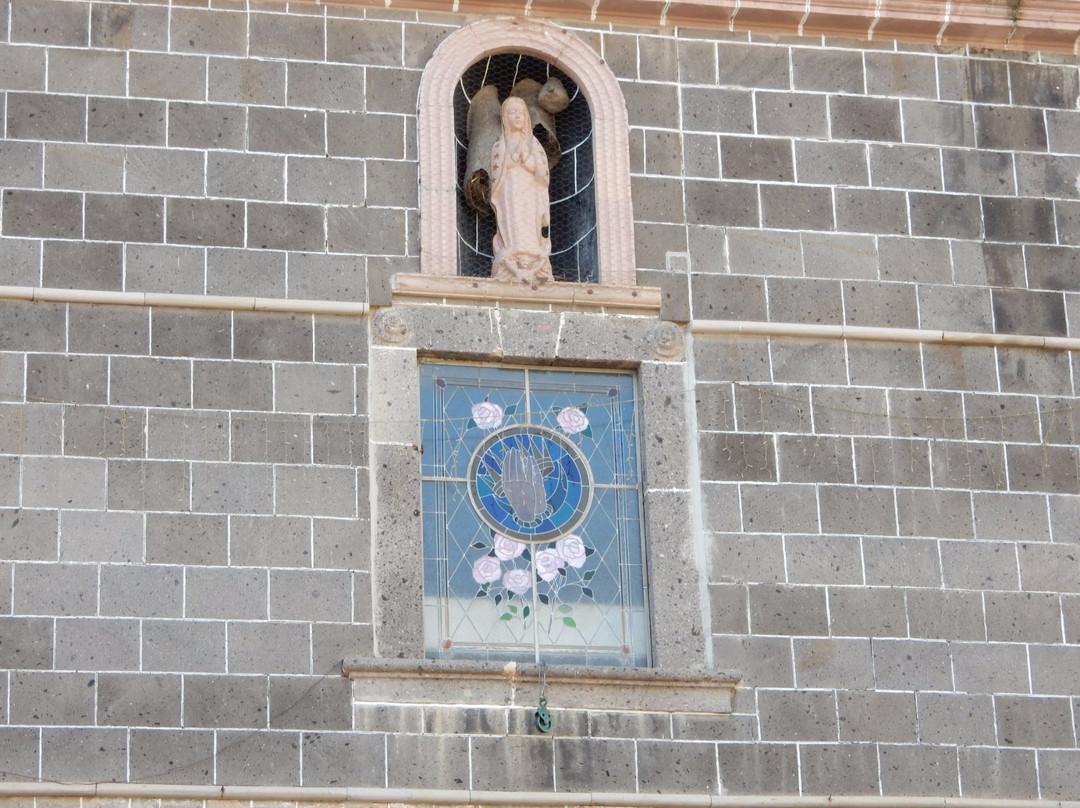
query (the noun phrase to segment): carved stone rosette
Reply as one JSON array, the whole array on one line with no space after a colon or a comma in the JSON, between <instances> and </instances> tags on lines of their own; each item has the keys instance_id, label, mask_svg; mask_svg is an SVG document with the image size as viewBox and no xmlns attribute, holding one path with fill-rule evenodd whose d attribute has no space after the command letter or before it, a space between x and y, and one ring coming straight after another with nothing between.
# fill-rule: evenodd
<instances>
[{"instance_id":1,"label":"carved stone rosette","mask_svg":"<svg viewBox=\"0 0 1080 808\"><path fill-rule=\"evenodd\" d=\"M396 344L406 341L411 335L411 327L400 311L392 308L385 308L378 311L374 316L372 325L374 334L378 341L387 344Z\"/></svg>"},{"instance_id":2,"label":"carved stone rosette","mask_svg":"<svg viewBox=\"0 0 1080 808\"><path fill-rule=\"evenodd\" d=\"M670 322L663 321L654 325L647 334L649 344L658 359L670 361L677 361L683 359L685 348L685 337L682 329Z\"/></svg>"}]
</instances>

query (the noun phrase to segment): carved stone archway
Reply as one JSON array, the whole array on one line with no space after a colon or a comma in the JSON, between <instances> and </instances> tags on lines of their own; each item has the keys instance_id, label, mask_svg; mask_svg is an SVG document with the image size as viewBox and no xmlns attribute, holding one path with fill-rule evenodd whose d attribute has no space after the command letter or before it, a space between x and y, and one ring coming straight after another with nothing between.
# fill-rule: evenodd
<instances>
[{"instance_id":1,"label":"carved stone archway","mask_svg":"<svg viewBox=\"0 0 1080 808\"><path fill-rule=\"evenodd\" d=\"M451 34L436 50L426 68L420 87L419 106L421 241L421 273L426 275L453 276L457 274L456 196L457 192L453 94L459 78L473 63L489 55L510 52L522 53L546 60L570 76L585 95L592 112L595 154L604 156L595 165L597 237L600 283L626 287L636 285L629 156L629 140L626 109L616 78L598 55L575 35L549 23L516 18L497 18L477 21Z\"/></svg>"}]
</instances>

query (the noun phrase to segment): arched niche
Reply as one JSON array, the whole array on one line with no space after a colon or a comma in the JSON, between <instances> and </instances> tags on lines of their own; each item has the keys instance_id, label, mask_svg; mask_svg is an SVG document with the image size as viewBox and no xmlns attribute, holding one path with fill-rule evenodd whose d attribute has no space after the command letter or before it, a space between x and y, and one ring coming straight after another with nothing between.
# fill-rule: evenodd
<instances>
[{"instance_id":1,"label":"arched niche","mask_svg":"<svg viewBox=\"0 0 1080 808\"><path fill-rule=\"evenodd\" d=\"M627 122L626 108L615 77L595 52L571 33L546 22L514 18L481 19L450 34L436 50L425 70L420 89L419 118L421 237L421 273L426 275L457 276L457 158L453 134L455 125L453 95L460 77L473 64L488 55L503 53L522 53L545 60L573 79L587 100L592 113L595 155L595 195L599 276L601 285L636 286Z\"/></svg>"}]
</instances>

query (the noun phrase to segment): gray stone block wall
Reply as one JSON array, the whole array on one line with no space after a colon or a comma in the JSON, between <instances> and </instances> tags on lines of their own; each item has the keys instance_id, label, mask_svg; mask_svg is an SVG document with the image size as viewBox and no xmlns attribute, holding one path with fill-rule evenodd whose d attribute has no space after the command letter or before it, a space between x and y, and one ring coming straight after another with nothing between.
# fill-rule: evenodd
<instances>
[{"instance_id":1,"label":"gray stone block wall","mask_svg":"<svg viewBox=\"0 0 1080 808\"><path fill-rule=\"evenodd\" d=\"M0 553L4 592L0 612L0 665L4 673L4 733L31 732L38 753L6 741L0 747L2 779L119 780L206 783L216 768L237 783L252 781L244 762L275 746L260 778L280 783L281 755L296 754L302 729L346 729L352 724L348 682L339 675L343 657L372 650L370 553L367 549L366 320L353 318L39 304L9 301L0 304L4 322L20 329L20 349L3 352L10 381L1 397Z\"/></svg>"},{"instance_id":2,"label":"gray stone block wall","mask_svg":"<svg viewBox=\"0 0 1080 808\"><path fill-rule=\"evenodd\" d=\"M0 782L44 780L754 794L972 796L1075 799L1079 758L1075 667L1080 659L1080 485L1075 357L1065 351L694 336L690 404L696 418L701 552L707 579L713 665L743 672L734 712L726 716L559 710L553 736L537 737L527 709L353 704L339 662L378 648L370 519L370 476L389 478L369 449L368 371L368 321L359 318L0 301ZM639 280L661 287L672 319L773 321L1080 337L1079 79L1075 60L902 45L771 38L693 30L648 31L599 25L575 28L617 74L628 108ZM416 89L433 48L465 18L321 4L173 5L47 0L0 0L0 285L387 302L391 274L418 271ZM687 598L675 583L654 598Z\"/></svg>"},{"instance_id":3,"label":"gray stone block wall","mask_svg":"<svg viewBox=\"0 0 1080 808\"><path fill-rule=\"evenodd\" d=\"M758 682L753 720L759 742L795 745L805 793L885 792L925 795L1071 795L1054 774L1039 771L1039 760L1076 761L1075 685L1053 673L1076 653L1071 604L1075 590L1075 510L1078 499L1075 446L1058 428L1076 406L1075 398L1054 399L1061 408L1051 419L1039 383L1013 386L1010 364L991 348L914 349L913 374L875 388L825 382L814 366L806 366L797 386L770 383L791 347L781 340L759 342L768 369L731 376L732 365L711 367L706 358L746 347L746 339L697 338L697 393L715 658ZM991 375L969 389L942 389L948 367L985 362ZM839 367L851 377L861 344L852 342L843 350ZM1057 384L1072 391L1067 362Z\"/></svg>"},{"instance_id":4,"label":"gray stone block wall","mask_svg":"<svg viewBox=\"0 0 1080 808\"><path fill-rule=\"evenodd\" d=\"M11 22L0 45L6 106L1 240L5 257L0 283L119 290L365 300L367 259L416 256L415 221L406 215L417 208L415 148L415 97L420 72L443 26L419 24L412 17L366 22L363 10L336 9L330 23L324 9L287 14L274 6L255 11L55 0L47 4L4 2ZM411 18L410 49L402 42Z\"/></svg>"}]
</instances>

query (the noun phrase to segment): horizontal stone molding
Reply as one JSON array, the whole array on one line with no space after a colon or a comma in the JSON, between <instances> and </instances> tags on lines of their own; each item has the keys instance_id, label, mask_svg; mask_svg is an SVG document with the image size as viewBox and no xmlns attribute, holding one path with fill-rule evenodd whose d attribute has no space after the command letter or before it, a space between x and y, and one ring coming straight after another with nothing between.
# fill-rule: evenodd
<instances>
[{"instance_id":1,"label":"horizontal stone molding","mask_svg":"<svg viewBox=\"0 0 1080 808\"><path fill-rule=\"evenodd\" d=\"M481 278L437 277L399 274L395 278L394 302L524 306L554 310L602 311L610 308L621 313L656 315L660 309L659 290L652 287L615 287L581 284L554 284L534 289ZM694 335L739 335L805 339L844 340L1039 349L1059 351L1080 351L1080 338L1033 335L859 326L712 320L694 320L689 327ZM14 286L0 286L0 300L77 304L321 314L365 317L375 309L367 303L254 297L125 292Z\"/></svg>"},{"instance_id":2,"label":"horizontal stone molding","mask_svg":"<svg viewBox=\"0 0 1080 808\"><path fill-rule=\"evenodd\" d=\"M434 3L429 0L336 0L345 4L384 7L413 11L451 11L468 15L510 14L536 18L577 19L654 27L686 26L734 31L754 31L775 34L848 37L873 40L892 39L956 47L967 46L1026 51L1080 52L1080 3L1070 0L1008 0L993 3L988 0L752 0L593 0L584 4L581 0L456 0L452 3Z\"/></svg>"},{"instance_id":3,"label":"horizontal stone molding","mask_svg":"<svg viewBox=\"0 0 1080 808\"><path fill-rule=\"evenodd\" d=\"M842 340L996 347L1041 349L1061 351L1080 351L1080 339L1076 338L1017 334L972 332L959 332L931 329L917 329L839 325L830 325L749 321L696 320L691 323L691 332L696 335L717 335L724 336L747 335L768 337L828 340Z\"/></svg>"},{"instance_id":4,"label":"horizontal stone molding","mask_svg":"<svg viewBox=\"0 0 1080 808\"><path fill-rule=\"evenodd\" d=\"M558 310L609 310L627 313L659 315L661 304L661 289L654 287L627 287L582 283L563 283L531 284L507 282L489 278L403 274L397 274L393 283L393 297L395 302L435 302L470 303L476 305L497 305L506 304L549 307Z\"/></svg>"},{"instance_id":5,"label":"horizontal stone molding","mask_svg":"<svg viewBox=\"0 0 1080 808\"><path fill-rule=\"evenodd\" d=\"M289 804L334 803L357 805L432 806L457 806L571 808L586 806L594 808L1080 808L1080 800L1029 800L997 798L901 797L863 796L724 796L705 794L650 794L591 792L508 792L468 790L326 787L276 787L108 783L78 784L0 782L0 799L123 799L142 800L157 799L191 803L237 801Z\"/></svg>"},{"instance_id":6,"label":"horizontal stone molding","mask_svg":"<svg viewBox=\"0 0 1080 808\"><path fill-rule=\"evenodd\" d=\"M536 705L542 681L551 707L563 709L722 714L731 712L734 693L741 677L736 673L699 669L676 671L668 669L564 665L539 666L529 663L444 660L412 660L353 658L343 661L343 671L353 682L353 700L360 703L429 704L510 707Z\"/></svg>"},{"instance_id":7,"label":"horizontal stone molding","mask_svg":"<svg viewBox=\"0 0 1080 808\"><path fill-rule=\"evenodd\" d=\"M107 291L40 287L0 286L0 300L20 300L30 302L65 303L215 310L225 310L365 316L369 311L369 304L361 302L353 302L257 297Z\"/></svg>"}]
</instances>

